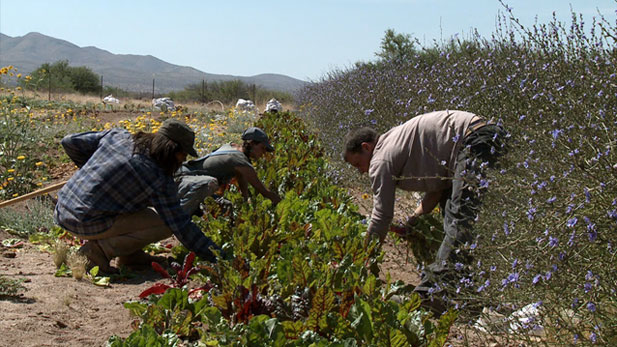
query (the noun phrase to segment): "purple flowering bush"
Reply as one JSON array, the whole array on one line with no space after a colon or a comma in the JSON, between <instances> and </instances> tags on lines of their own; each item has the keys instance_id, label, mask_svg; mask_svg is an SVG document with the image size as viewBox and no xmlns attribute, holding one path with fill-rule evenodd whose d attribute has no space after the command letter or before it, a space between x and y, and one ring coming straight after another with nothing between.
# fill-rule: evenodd
<instances>
[{"instance_id":1,"label":"purple flowering bush","mask_svg":"<svg viewBox=\"0 0 617 347\"><path fill-rule=\"evenodd\" d=\"M565 25L557 20L527 28L520 25L508 6L494 33L489 39L475 35L463 40L454 37L447 43L416 50L416 54L404 60L363 63L345 71L336 71L304 89L299 97L305 118L314 124L329 145L328 152L339 165L341 177L354 177L340 160L343 136L352 128L371 125L379 131L384 131L422 113L443 109L459 109L469 111L501 123L510 133L508 153L502 158L500 167L488 173L478 188L484 192L483 205L474 228L475 241L464 246L473 256L473 264L452 266L463 277L444 299L454 302L471 326L476 320L479 307L507 316L532 303L537 313L522 324L499 329L506 339L532 341L532 331L541 332L540 341L546 344L594 343L617 345L617 97L617 26L600 15L587 25L582 15L572 14L571 25Z\"/></svg>"}]
</instances>

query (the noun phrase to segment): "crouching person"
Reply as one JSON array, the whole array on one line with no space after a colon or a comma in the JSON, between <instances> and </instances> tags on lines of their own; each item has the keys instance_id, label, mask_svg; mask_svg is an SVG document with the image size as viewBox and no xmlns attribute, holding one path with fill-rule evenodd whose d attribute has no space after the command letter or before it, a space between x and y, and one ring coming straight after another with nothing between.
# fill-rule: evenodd
<instances>
[{"instance_id":1,"label":"crouching person","mask_svg":"<svg viewBox=\"0 0 617 347\"><path fill-rule=\"evenodd\" d=\"M243 144L227 143L215 151L201 158L184 163L178 172L177 180L181 204L187 213L201 215L199 204L207 197L213 195L218 188L227 186L232 179L236 180L245 201L249 198L248 184L252 185L258 193L271 200L274 205L282 200L277 193L266 188L257 175L251 161L260 159L265 153L274 151L267 135L261 128L251 127L243 132L242 136ZM230 203L219 196L218 201L229 207Z\"/></svg>"},{"instance_id":2,"label":"crouching person","mask_svg":"<svg viewBox=\"0 0 617 347\"><path fill-rule=\"evenodd\" d=\"M126 130L118 128L99 132L88 132L68 135L61 142L66 152L79 169L59 192L54 217L56 223L74 235L88 241L78 250L87 257L92 265L97 265L103 272L114 273L118 270L110 266L110 261L116 257L121 264L149 263L150 259L141 249L146 245L175 235L182 244L205 260L216 261L211 249L219 249L191 220L181 206L173 176L188 154L198 156L193 146L195 134L187 125L179 121L171 119L164 122L156 133L139 132L133 135Z\"/></svg>"}]
</instances>

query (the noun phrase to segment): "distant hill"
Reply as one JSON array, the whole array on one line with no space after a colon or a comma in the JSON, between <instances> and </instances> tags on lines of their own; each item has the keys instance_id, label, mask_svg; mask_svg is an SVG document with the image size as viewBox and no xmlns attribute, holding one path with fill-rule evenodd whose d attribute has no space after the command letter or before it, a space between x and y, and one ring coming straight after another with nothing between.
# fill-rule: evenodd
<instances>
[{"instance_id":1,"label":"distant hill","mask_svg":"<svg viewBox=\"0 0 617 347\"><path fill-rule=\"evenodd\" d=\"M87 66L98 74L103 76L104 85L116 87L131 91L149 91L152 87L152 79L154 74L156 91L163 93L174 90L181 90L189 84L219 81L240 80L249 84L255 84L267 89L278 91L292 92L303 87L307 82L284 75L278 74L261 74L247 77L206 73L190 67L176 65L168 63L150 55L114 54L95 47L80 47L67 41L33 32L21 37L11 37L0 33L0 66L14 65L23 74L28 74L44 63L53 63L60 60L68 60L70 66Z\"/></svg>"}]
</instances>

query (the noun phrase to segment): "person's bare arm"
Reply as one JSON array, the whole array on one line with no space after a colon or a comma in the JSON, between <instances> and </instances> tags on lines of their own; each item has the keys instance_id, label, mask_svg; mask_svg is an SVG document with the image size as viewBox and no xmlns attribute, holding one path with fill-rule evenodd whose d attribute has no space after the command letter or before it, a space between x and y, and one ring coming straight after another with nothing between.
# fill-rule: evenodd
<instances>
[{"instance_id":1,"label":"person's bare arm","mask_svg":"<svg viewBox=\"0 0 617 347\"><path fill-rule=\"evenodd\" d=\"M277 204L281 199L278 194L266 188L263 184L259 179L255 171L252 167L246 166L235 167L235 169L238 175L238 182L241 182L243 178L245 183L251 184L256 190L259 193L273 202L273 204ZM240 187L242 191L242 186L240 186ZM247 193L248 195L248 188Z\"/></svg>"},{"instance_id":2,"label":"person's bare arm","mask_svg":"<svg viewBox=\"0 0 617 347\"><path fill-rule=\"evenodd\" d=\"M412 225L416 223L417 217L422 216L420 215L431 213L432 211L437 205L441 199L443 191L439 191L435 192L426 192L421 202L415 210L412 216L411 215L406 222Z\"/></svg>"},{"instance_id":3,"label":"person's bare arm","mask_svg":"<svg viewBox=\"0 0 617 347\"><path fill-rule=\"evenodd\" d=\"M237 174L236 176L239 188L243 197L245 201L248 201L249 196L248 185L247 180L241 174Z\"/></svg>"}]
</instances>

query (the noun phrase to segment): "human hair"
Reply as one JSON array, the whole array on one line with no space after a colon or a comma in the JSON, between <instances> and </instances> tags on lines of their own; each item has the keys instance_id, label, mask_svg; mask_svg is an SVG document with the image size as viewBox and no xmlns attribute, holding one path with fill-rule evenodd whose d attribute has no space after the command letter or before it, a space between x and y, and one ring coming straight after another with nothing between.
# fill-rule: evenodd
<instances>
[{"instance_id":1,"label":"human hair","mask_svg":"<svg viewBox=\"0 0 617 347\"><path fill-rule=\"evenodd\" d=\"M360 153L362 150L362 143L366 142L369 143L373 143L377 141L378 133L374 129L367 127L363 127L358 129L350 131L345 137L344 146L344 153Z\"/></svg>"},{"instance_id":2,"label":"human hair","mask_svg":"<svg viewBox=\"0 0 617 347\"><path fill-rule=\"evenodd\" d=\"M133 135L134 147L133 153L138 153L148 155L164 172L167 176L173 176L174 174L181 165L178 161L176 154L182 151L181 146L177 143L163 135L156 133L146 133L141 131Z\"/></svg>"}]
</instances>

